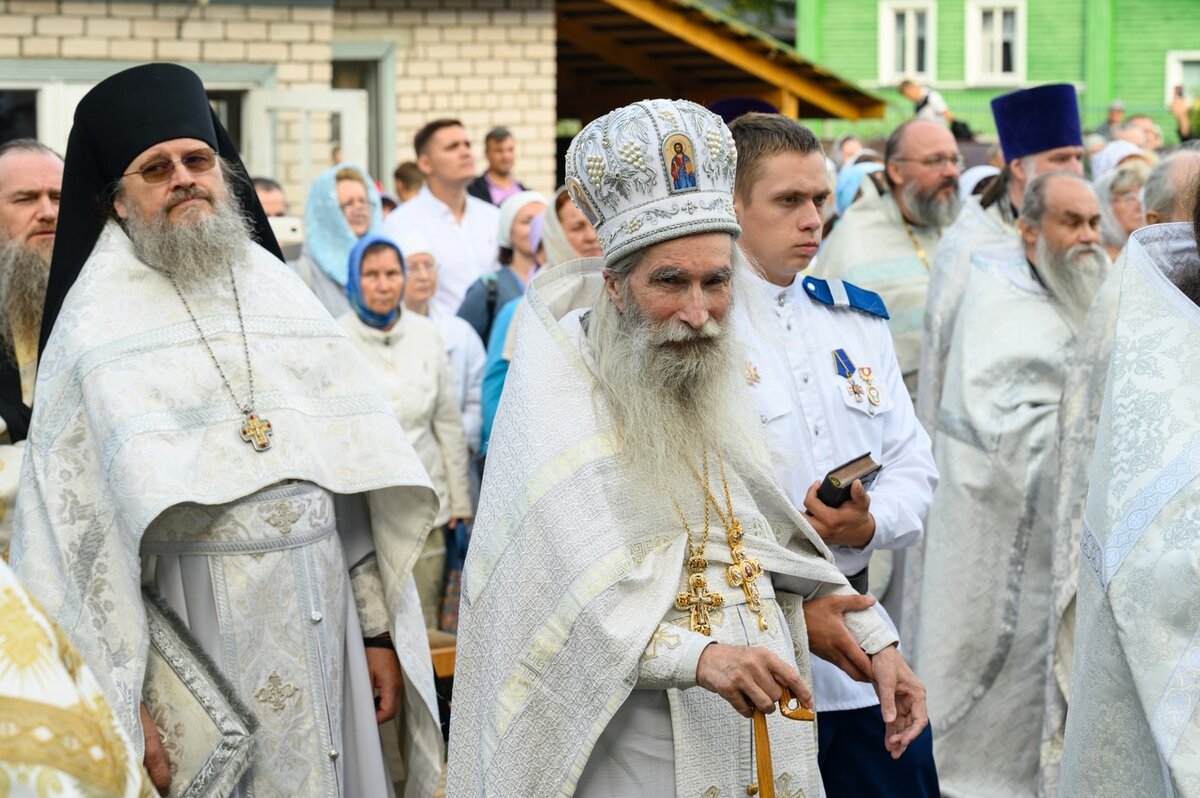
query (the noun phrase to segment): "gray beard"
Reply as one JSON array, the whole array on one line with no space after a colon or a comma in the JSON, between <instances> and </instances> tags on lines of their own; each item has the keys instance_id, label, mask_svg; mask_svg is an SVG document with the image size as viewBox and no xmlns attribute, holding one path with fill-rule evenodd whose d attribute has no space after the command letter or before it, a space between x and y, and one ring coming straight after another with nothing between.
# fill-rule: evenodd
<instances>
[{"instance_id":1,"label":"gray beard","mask_svg":"<svg viewBox=\"0 0 1200 798\"><path fill-rule=\"evenodd\" d=\"M1074 246L1065 251L1056 251L1048 245L1044 237L1039 237L1035 250L1037 274L1049 293L1058 301L1074 331L1078 332L1091 307L1097 291L1108 273L1111 263L1106 251L1099 245L1091 244Z\"/></svg>"},{"instance_id":2,"label":"gray beard","mask_svg":"<svg viewBox=\"0 0 1200 798\"><path fill-rule=\"evenodd\" d=\"M134 253L143 263L173 277L181 289L209 285L245 262L250 230L237 197L230 191L224 197L212 196L212 213L198 218L190 218L190 213L175 222L169 220L165 206L153 219L145 219L135 210L125 221L125 229L131 241ZM210 196L194 187L191 191L184 189L170 196L168 203L186 196Z\"/></svg>"},{"instance_id":3,"label":"gray beard","mask_svg":"<svg viewBox=\"0 0 1200 798\"><path fill-rule=\"evenodd\" d=\"M903 185L901 191L905 209L911 220L919 226L944 228L950 226L957 217L960 209L960 200L956 191L949 194L946 199L938 199L936 191L929 194L922 193L916 184L911 182ZM944 187L939 185L938 190Z\"/></svg>"},{"instance_id":4,"label":"gray beard","mask_svg":"<svg viewBox=\"0 0 1200 798\"><path fill-rule=\"evenodd\" d=\"M598 388L612 414L619 435L622 451L638 482L664 485L669 489L693 479L689 466L700 463L706 451L722 452L728 462L747 459L747 455L762 455L754 446L758 418L749 412L749 398L742 384L738 350L729 333L729 316L723 324L711 321L698 331L677 320L661 324L647 319L627 291L623 291L626 311L619 312L603 288L588 318L587 335L594 359Z\"/></svg>"},{"instance_id":5,"label":"gray beard","mask_svg":"<svg viewBox=\"0 0 1200 798\"><path fill-rule=\"evenodd\" d=\"M49 263L39 250L13 241L0 241L0 316L6 323L0 325L0 337L3 341L4 351L12 362L16 363L15 344L18 339L36 338L39 332L44 308L49 272Z\"/></svg>"}]
</instances>

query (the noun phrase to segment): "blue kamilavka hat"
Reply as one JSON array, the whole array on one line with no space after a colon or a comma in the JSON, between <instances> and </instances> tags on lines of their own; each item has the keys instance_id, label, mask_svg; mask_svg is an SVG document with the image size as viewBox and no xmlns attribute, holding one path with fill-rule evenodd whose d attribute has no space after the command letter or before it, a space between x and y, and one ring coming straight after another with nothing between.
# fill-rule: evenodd
<instances>
[{"instance_id":1,"label":"blue kamilavka hat","mask_svg":"<svg viewBox=\"0 0 1200 798\"><path fill-rule=\"evenodd\" d=\"M1006 163L1028 155L1066 146L1082 146L1082 133L1075 87L1070 84L1049 84L998 96L991 101L992 110Z\"/></svg>"}]
</instances>

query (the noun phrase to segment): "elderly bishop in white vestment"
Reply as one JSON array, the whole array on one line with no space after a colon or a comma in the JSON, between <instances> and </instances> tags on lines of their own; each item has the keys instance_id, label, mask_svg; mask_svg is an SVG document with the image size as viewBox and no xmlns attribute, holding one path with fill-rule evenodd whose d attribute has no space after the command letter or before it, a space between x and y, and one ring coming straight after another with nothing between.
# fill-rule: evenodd
<instances>
[{"instance_id":1,"label":"elderly bishop in white vestment","mask_svg":"<svg viewBox=\"0 0 1200 798\"><path fill-rule=\"evenodd\" d=\"M692 103L654 100L619 109L584 128L568 152L568 191L605 241L606 260L576 261L539 276L531 287L490 448L478 521L465 569L447 792L455 796L646 796L821 795L814 725L767 713L771 755L754 746L750 712L702 686L699 663L711 650L737 651L809 679L807 640L800 601L817 596L852 592L821 540L774 481L764 449L753 438L754 416L689 417L661 401L632 414L629 396L660 396L660 370L639 370L648 357L673 372L684 362L719 378L676 381L679 387L731 386L747 402L741 371L719 357L719 311L699 330L671 326L673 345L619 346L648 332L622 327L652 304L698 290L727 310L736 220L731 202L735 149L729 132L715 115ZM847 624L880 673L891 668L913 689L899 724L886 735L911 741L925 724L921 689L893 647L897 637L871 611L847 614ZM671 440L660 474L629 457L645 440L631 430L638 423L648 439L663 424L698 446L678 455ZM716 369L674 353L690 350L713 354ZM759 784L756 754L772 762L771 782ZM643 255L650 264L664 252L675 252L646 276L637 265Z\"/></svg>"},{"instance_id":2,"label":"elderly bishop in white vestment","mask_svg":"<svg viewBox=\"0 0 1200 798\"><path fill-rule=\"evenodd\" d=\"M1197 565L1200 536L1200 376L1193 365L1200 361L1200 258L1191 224L1176 223L1150 226L1134 233L1127 244L1115 332L1080 543L1081 559L1076 615L1074 671L1061 768L1061 796L1200 796L1200 570Z\"/></svg>"}]
</instances>

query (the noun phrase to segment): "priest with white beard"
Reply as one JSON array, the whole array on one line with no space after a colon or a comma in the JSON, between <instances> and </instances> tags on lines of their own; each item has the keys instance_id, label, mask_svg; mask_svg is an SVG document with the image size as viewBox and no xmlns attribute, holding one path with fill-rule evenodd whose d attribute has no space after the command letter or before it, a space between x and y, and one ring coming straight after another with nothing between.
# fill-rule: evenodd
<instances>
[{"instance_id":1,"label":"priest with white beard","mask_svg":"<svg viewBox=\"0 0 1200 798\"><path fill-rule=\"evenodd\" d=\"M941 476L927 520L924 584L916 632L916 659L929 686L931 711L936 719L934 746L944 796L961 798L1037 796L1039 789L1039 752L1046 685L1053 503L1057 493L1057 421L1065 381L1077 344L1077 335L1110 262L1099 244L1099 204L1090 184L1070 171L1043 174L1027 187L1021 209L1022 256L991 261L975 258L951 339L934 454Z\"/></svg>"},{"instance_id":2,"label":"priest with white beard","mask_svg":"<svg viewBox=\"0 0 1200 798\"><path fill-rule=\"evenodd\" d=\"M169 716L151 718L144 705L149 631L142 587L148 584L179 617L184 635L212 661L225 688L257 721L249 757L236 759L220 748L204 774L214 795L387 796L392 792L376 726L405 706L407 795L430 795L439 777L441 745L427 642L410 573L436 511L436 497L403 431L343 332L283 261L244 167L195 74L175 64L152 64L125 70L99 83L80 101L68 143L59 221L42 330L41 358L11 554L13 569L79 649L161 791L194 732Z\"/></svg>"},{"instance_id":3,"label":"priest with white beard","mask_svg":"<svg viewBox=\"0 0 1200 798\"><path fill-rule=\"evenodd\" d=\"M956 221L942 236L933 255L924 319L917 393L917 416L935 444L939 433L939 410L949 362L949 348L968 279L980 264L1024 258L1018 223L1025 190L1037 176L1053 170L1065 170L1083 176L1082 136L1075 87L1069 84L1053 84L1012 92L992 99L991 107L1007 165L981 196L967 199ZM903 617L912 618L920 611L924 581L925 555L924 540L903 553ZM916 625L905 623L901 629L903 642L915 666L920 666L913 645Z\"/></svg>"},{"instance_id":4,"label":"priest with white beard","mask_svg":"<svg viewBox=\"0 0 1200 798\"><path fill-rule=\"evenodd\" d=\"M1074 668L1061 765L1060 795L1134 795L1151 798L1200 795L1200 642L1200 573L1196 559L1200 519L1200 418L1196 404L1198 381L1193 365L1200 356L1200 261L1194 224L1168 223L1136 230L1126 245L1114 334L1080 543L1081 557L1075 625Z\"/></svg>"},{"instance_id":5,"label":"priest with white beard","mask_svg":"<svg viewBox=\"0 0 1200 798\"><path fill-rule=\"evenodd\" d=\"M464 577L447 793L456 796L608 796L820 794L815 728L773 712L786 691L811 706L807 641L801 604L806 598L853 594L822 541L772 478L769 458L759 437L726 319L745 260L735 255L736 222L732 194L736 153L730 133L718 117L691 102L652 100L619 109L585 126L567 153L567 186L573 200L596 226L606 258L576 261L542 274L531 285L491 447L481 503ZM886 747L897 757L925 726L923 689L895 650L896 637L878 615L868 612L847 613L847 625L868 656L883 708ZM752 743L755 711L765 713L771 747ZM693 168L688 180L673 179L670 166L681 150ZM759 783L765 763L774 767L770 782Z\"/></svg>"},{"instance_id":6,"label":"priest with white beard","mask_svg":"<svg viewBox=\"0 0 1200 798\"><path fill-rule=\"evenodd\" d=\"M1039 175L1054 170L1068 170L1083 176L1082 134L1075 87L1070 84L1050 84L1003 94L990 102L1006 166L981 197L967 199L955 223L944 232L933 255L922 340L917 401L918 416L936 443L937 415L946 374L948 348L973 260L1019 257L1022 247L1017 225L1026 188Z\"/></svg>"}]
</instances>

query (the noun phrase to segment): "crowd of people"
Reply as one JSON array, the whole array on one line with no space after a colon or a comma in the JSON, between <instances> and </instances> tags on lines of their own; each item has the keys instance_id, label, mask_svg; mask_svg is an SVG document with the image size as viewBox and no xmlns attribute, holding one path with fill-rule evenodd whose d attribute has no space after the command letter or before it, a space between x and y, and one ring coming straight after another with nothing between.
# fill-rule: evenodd
<instances>
[{"instance_id":1,"label":"crowd of people","mask_svg":"<svg viewBox=\"0 0 1200 798\"><path fill-rule=\"evenodd\" d=\"M642 100L588 123L567 150L564 184L551 195L530 190L516 177L516 137L500 126L486 133L481 175L464 125L449 117L428 122L388 188L358 165L339 163L317 176L304 199L303 247L287 262L269 221L290 209L279 182L249 175L190 69L154 63L103 80L79 103L65 157L29 138L0 144L0 490L6 563L0 561L0 780L11 794L107 795L478 796L1200 796L1199 629L1200 432L1191 364L1200 354L1200 150L1176 146L1116 105L1102 129L1085 135L1072 85L1044 85L995 97L996 162L965 169L950 111L935 91L906 83L915 114L876 147L846 135L827 148L800 122L760 111L719 116L686 100ZM435 676L431 648L456 648L453 681Z\"/></svg>"}]
</instances>

